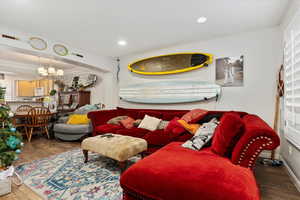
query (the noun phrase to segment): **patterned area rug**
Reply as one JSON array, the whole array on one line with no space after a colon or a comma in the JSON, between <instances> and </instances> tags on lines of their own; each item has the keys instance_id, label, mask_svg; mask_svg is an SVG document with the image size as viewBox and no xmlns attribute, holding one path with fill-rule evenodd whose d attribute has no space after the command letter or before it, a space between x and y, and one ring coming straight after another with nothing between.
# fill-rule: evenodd
<instances>
[{"instance_id":1,"label":"patterned area rug","mask_svg":"<svg viewBox=\"0 0 300 200\"><path fill-rule=\"evenodd\" d=\"M16 170L23 178L26 185L41 196L42 198L52 200L72 200L70 199L79 200L118 200L122 199L122 190L119 184L120 170L117 162L113 160L94 153L89 153L89 163L83 163L83 155L80 149L70 151L26 164L18 166ZM137 161L140 157L134 157L130 161L130 165Z\"/></svg>"}]
</instances>

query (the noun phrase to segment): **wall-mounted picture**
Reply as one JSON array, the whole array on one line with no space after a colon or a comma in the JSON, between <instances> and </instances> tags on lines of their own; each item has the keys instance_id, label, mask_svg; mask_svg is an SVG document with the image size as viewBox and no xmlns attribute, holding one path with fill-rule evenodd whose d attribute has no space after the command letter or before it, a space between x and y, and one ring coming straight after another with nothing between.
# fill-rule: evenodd
<instances>
[{"instance_id":1,"label":"wall-mounted picture","mask_svg":"<svg viewBox=\"0 0 300 200\"><path fill-rule=\"evenodd\" d=\"M216 59L216 83L224 87L236 87L243 86L244 78L244 55L237 57L227 57Z\"/></svg>"}]
</instances>

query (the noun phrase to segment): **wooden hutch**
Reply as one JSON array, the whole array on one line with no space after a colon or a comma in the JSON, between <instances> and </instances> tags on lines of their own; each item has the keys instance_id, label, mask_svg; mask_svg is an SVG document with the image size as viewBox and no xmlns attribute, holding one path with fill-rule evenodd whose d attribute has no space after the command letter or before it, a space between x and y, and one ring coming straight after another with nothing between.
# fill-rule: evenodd
<instances>
[{"instance_id":1,"label":"wooden hutch","mask_svg":"<svg viewBox=\"0 0 300 200\"><path fill-rule=\"evenodd\" d=\"M58 112L72 112L76 110L79 107L83 106L87 104L90 104L90 100L91 92L89 91L72 91L70 92L59 92L58 95Z\"/></svg>"}]
</instances>

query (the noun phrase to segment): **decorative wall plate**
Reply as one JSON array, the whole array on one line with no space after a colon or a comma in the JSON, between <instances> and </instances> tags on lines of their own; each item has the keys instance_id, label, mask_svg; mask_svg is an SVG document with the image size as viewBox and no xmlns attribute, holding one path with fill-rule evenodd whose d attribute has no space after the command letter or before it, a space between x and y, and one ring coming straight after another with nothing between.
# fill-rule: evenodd
<instances>
[{"instance_id":1,"label":"decorative wall plate","mask_svg":"<svg viewBox=\"0 0 300 200\"><path fill-rule=\"evenodd\" d=\"M126 87L120 89L119 95L121 99L126 101L138 103L158 104L171 103L176 103L195 102L199 101L206 100L216 97L220 94L221 90L220 86L213 83L200 81L163 81L159 82L151 82L139 84L133 84Z\"/></svg>"},{"instance_id":2,"label":"decorative wall plate","mask_svg":"<svg viewBox=\"0 0 300 200\"><path fill-rule=\"evenodd\" d=\"M145 75L156 75L173 74L178 73L185 72L197 69L212 63L213 57L211 54L203 53L176 53L174 54L170 54L158 56L142 59L128 65L128 69L132 72Z\"/></svg>"},{"instance_id":3,"label":"decorative wall plate","mask_svg":"<svg viewBox=\"0 0 300 200\"><path fill-rule=\"evenodd\" d=\"M40 38L36 37L31 37L28 42L33 49L40 50L45 50L47 47L47 42Z\"/></svg>"},{"instance_id":4,"label":"decorative wall plate","mask_svg":"<svg viewBox=\"0 0 300 200\"><path fill-rule=\"evenodd\" d=\"M58 55L63 56L67 56L68 54L68 49L63 45L59 44L55 44L53 47L54 52Z\"/></svg>"}]
</instances>

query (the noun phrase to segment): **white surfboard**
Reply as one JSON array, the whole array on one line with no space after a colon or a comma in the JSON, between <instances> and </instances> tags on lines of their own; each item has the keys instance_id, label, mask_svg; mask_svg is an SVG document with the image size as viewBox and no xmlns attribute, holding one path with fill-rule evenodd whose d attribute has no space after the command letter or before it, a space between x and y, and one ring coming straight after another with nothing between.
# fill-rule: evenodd
<instances>
[{"instance_id":1,"label":"white surfboard","mask_svg":"<svg viewBox=\"0 0 300 200\"><path fill-rule=\"evenodd\" d=\"M171 103L177 103L194 102L206 100L219 96L221 91L221 87L213 83L200 81L162 81L160 82L151 82L136 84L129 85L120 89L119 95L121 99L126 101L138 103L158 104Z\"/></svg>"}]
</instances>

